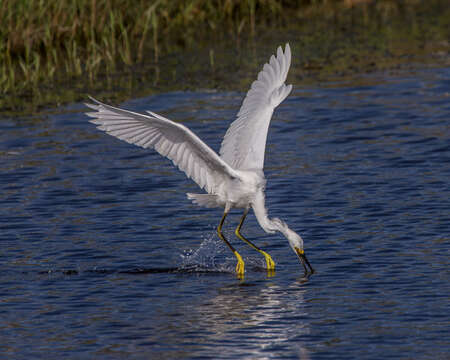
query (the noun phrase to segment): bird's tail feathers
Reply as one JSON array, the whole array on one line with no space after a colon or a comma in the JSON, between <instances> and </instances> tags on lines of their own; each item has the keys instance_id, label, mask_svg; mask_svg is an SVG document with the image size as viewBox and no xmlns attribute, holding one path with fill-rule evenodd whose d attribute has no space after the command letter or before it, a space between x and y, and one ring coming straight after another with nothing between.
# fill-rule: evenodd
<instances>
[{"instance_id":1,"label":"bird's tail feathers","mask_svg":"<svg viewBox=\"0 0 450 360\"><path fill-rule=\"evenodd\" d=\"M199 194L187 193L187 195L188 199L192 200L193 203L197 205L209 208L212 208L219 207L219 205L217 202L217 195L207 194Z\"/></svg>"}]
</instances>

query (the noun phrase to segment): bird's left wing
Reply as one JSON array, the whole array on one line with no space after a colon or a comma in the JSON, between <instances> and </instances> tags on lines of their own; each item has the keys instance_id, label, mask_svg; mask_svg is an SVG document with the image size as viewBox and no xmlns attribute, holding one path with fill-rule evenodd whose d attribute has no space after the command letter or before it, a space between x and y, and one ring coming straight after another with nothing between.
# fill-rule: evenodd
<instances>
[{"instance_id":1,"label":"bird's left wing","mask_svg":"<svg viewBox=\"0 0 450 360\"><path fill-rule=\"evenodd\" d=\"M85 104L96 112L88 112L87 115L93 118L90 122L96 124L98 129L127 142L145 148L153 148L160 154L168 158L181 170L209 193L214 193L217 188L224 180L238 177L235 171L225 162L207 145L186 127L152 112L148 111L149 115L145 115L106 105L90 97L96 104Z\"/></svg>"},{"instance_id":2,"label":"bird's left wing","mask_svg":"<svg viewBox=\"0 0 450 360\"><path fill-rule=\"evenodd\" d=\"M286 85L285 82L289 69L291 61L291 51L288 43L283 53L282 47L278 47L276 57L272 55L269 62L264 65L263 69L258 75L257 79L252 84L245 98L235 121L231 124L224 137L220 151L221 158L235 169L244 170L263 170L264 158L267 134L269 125L274 109L288 96L292 89L292 85Z\"/></svg>"}]
</instances>

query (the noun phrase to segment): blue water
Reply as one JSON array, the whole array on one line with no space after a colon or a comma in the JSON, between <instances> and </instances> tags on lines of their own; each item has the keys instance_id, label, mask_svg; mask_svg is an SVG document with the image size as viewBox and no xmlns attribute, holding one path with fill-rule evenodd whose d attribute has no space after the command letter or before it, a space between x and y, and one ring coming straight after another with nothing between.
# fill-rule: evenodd
<instances>
[{"instance_id":1,"label":"blue water","mask_svg":"<svg viewBox=\"0 0 450 360\"><path fill-rule=\"evenodd\" d=\"M264 259L232 236L240 214L236 210L226 223L226 233L245 258L248 272L242 281L234 275L235 258L214 233L222 211L197 208L184 197L186 192L197 191L196 186L157 153L126 144L95 129L83 112L87 109L80 103L27 117L2 118L0 122L0 353L7 359L190 359L446 359L450 351L450 285L449 260L450 238L450 67L390 75L381 73L308 88L298 87L276 112L271 125L266 156L267 204L271 216L279 216L303 236L307 255L317 273L304 279L301 265L281 234L265 235L251 215L242 232L272 255L278 267L272 277L264 271ZM216 150L244 95L227 92L176 92L128 101L120 106L137 111L149 109L186 124Z\"/></svg>"}]
</instances>

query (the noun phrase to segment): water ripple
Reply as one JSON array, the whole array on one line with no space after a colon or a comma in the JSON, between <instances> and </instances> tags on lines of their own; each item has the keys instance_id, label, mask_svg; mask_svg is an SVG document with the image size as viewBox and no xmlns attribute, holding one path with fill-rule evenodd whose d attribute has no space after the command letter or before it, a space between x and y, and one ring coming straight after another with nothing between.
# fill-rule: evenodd
<instances>
[{"instance_id":1,"label":"water ripple","mask_svg":"<svg viewBox=\"0 0 450 360\"><path fill-rule=\"evenodd\" d=\"M264 234L252 216L243 231L271 254L278 265L275 275L264 271L264 259L233 237L233 229L239 218L238 212L227 219L226 232L248 263L245 280L234 277L235 258L214 234L221 210L199 209L186 200L185 193L197 189L168 162L153 152L134 147L98 132L87 120L83 104L33 118L3 119L0 123L0 157L3 165L0 180L0 240L2 245L0 268L0 320L1 354L13 359L48 358L127 358L299 359L447 358L450 344L442 334L449 333L449 293L450 175L449 118L450 68L425 70L404 76L369 76L356 82L329 83L317 88L297 88L275 114L269 135L266 159L267 203L271 215L281 217L302 234L309 258L317 273L304 279L301 266L283 237ZM140 112L149 108L186 124L216 150L240 103L242 94L215 92L176 92L130 101L123 106Z\"/></svg>"}]
</instances>

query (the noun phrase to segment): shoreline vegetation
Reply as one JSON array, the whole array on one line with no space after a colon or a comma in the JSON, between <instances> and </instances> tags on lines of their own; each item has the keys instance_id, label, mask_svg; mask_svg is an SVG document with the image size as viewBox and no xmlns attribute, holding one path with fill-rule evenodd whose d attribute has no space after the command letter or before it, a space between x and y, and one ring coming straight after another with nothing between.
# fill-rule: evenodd
<instances>
[{"instance_id":1,"label":"shoreline vegetation","mask_svg":"<svg viewBox=\"0 0 450 360\"><path fill-rule=\"evenodd\" d=\"M0 113L30 112L34 109L84 99L87 92L95 95L101 92L135 95L175 89L191 89L221 86L227 88L227 82L234 80L244 88L248 85L246 72L256 68L259 58L266 58L266 48L289 41L297 53L302 54L295 79L322 78L355 72L366 72L387 69L403 64L426 61L449 64L450 18L450 7L447 0L377 0L158 0L154 1L102 0L67 0L51 1L29 0L6 0L0 3L0 20L3 25L0 29ZM252 58L243 61L236 58L248 48ZM249 78L256 76L252 71Z\"/></svg>"}]
</instances>

